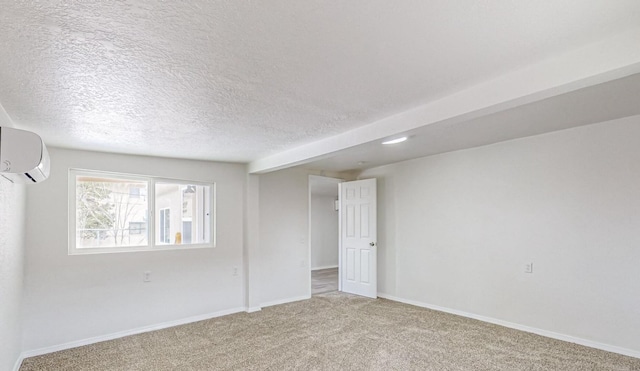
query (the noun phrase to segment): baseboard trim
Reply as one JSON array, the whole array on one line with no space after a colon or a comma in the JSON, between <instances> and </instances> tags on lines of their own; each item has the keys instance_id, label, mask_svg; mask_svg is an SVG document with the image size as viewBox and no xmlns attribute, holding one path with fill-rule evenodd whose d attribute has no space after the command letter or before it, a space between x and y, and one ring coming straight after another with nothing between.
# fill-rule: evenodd
<instances>
[{"instance_id":1,"label":"baseboard trim","mask_svg":"<svg viewBox=\"0 0 640 371\"><path fill-rule=\"evenodd\" d=\"M330 266L325 266L315 267L311 269L313 271L327 269L338 268L338 265L328 265Z\"/></svg>"},{"instance_id":2,"label":"baseboard trim","mask_svg":"<svg viewBox=\"0 0 640 371\"><path fill-rule=\"evenodd\" d=\"M597 349L619 354L636 358L640 358L640 351L630 349L607 344L563 334L506 321L453 309L430 304L394 296L383 293L378 293L378 297L394 301L443 312L486 322L514 329L539 335L554 339L577 344Z\"/></svg>"},{"instance_id":3,"label":"baseboard trim","mask_svg":"<svg viewBox=\"0 0 640 371\"><path fill-rule=\"evenodd\" d=\"M283 304L299 301L306 300L310 299L312 297L309 295L303 295L305 296L301 296L283 299L272 301L265 303L261 304L261 308Z\"/></svg>"},{"instance_id":4,"label":"baseboard trim","mask_svg":"<svg viewBox=\"0 0 640 371\"><path fill-rule=\"evenodd\" d=\"M246 307L239 307L201 315L194 316L178 320L127 330L105 335L98 336L57 345L22 352L19 361L21 362L26 358L37 356L54 352L78 347L82 346L129 336L176 326L200 321L223 316L246 311Z\"/></svg>"},{"instance_id":5,"label":"baseboard trim","mask_svg":"<svg viewBox=\"0 0 640 371\"><path fill-rule=\"evenodd\" d=\"M13 371L19 371L20 368L23 360L24 360L25 356L24 358L23 354L20 354L20 355L16 361L15 365L14 363Z\"/></svg>"},{"instance_id":6,"label":"baseboard trim","mask_svg":"<svg viewBox=\"0 0 640 371\"><path fill-rule=\"evenodd\" d=\"M251 308L247 308L246 312L248 313L252 313L257 312L262 310L262 308L260 307L249 307Z\"/></svg>"}]
</instances>

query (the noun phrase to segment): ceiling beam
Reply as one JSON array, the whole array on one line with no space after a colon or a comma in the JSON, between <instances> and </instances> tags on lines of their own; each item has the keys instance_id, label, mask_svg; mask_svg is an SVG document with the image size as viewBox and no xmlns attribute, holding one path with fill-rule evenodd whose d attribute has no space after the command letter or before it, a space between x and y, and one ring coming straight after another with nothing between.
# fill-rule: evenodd
<instances>
[{"instance_id":1,"label":"ceiling beam","mask_svg":"<svg viewBox=\"0 0 640 371\"><path fill-rule=\"evenodd\" d=\"M640 72L640 27L612 38L547 59L522 69L516 70L448 96L352 130L250 162L248 168L250 173L264 173L303 164L320 159L330 157L332 153L358 145L382 139L424 126L440 122L462 122L588 87L632 75Z\"/></svg>"}]
</instances>

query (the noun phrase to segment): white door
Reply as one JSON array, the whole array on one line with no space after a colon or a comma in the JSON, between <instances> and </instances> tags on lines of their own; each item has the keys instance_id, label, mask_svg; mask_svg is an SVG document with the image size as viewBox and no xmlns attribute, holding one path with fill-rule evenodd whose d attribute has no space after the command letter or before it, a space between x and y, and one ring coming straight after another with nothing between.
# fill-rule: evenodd
<instances>
[{"instance_id":1,"label":"white door","mask_svg":"<svg viewBox=\"0 0 640 371\"><path fill-rule=\"evenodd\" d=\"M340 275L341 291L373 298L377 298L377 239L376 178L356 181L340 183Z\"/></svg>"}]
</instances>

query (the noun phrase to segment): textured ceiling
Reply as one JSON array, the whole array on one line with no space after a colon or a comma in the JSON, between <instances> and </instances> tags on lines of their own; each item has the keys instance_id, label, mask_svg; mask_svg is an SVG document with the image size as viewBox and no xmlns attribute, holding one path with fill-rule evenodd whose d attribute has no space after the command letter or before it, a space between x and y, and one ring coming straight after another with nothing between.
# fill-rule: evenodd
<instances>
[{"instance_id":1,"label":"textured ceiling","mask_svg":"<svg viewBox=\"0 0 640 371\"><path fill-rule=\"evenodd\" d=\"M397 1L377 0L341 1L291 0L269 1L51 1L47 2L0 0L0 102L18 127L38 132L48 145L116 152L227 161L247 162L350 130L439 98L557 54L602 40L637 26L640 15L639 0L452 1Z\"/></svg>"}]
</instances>

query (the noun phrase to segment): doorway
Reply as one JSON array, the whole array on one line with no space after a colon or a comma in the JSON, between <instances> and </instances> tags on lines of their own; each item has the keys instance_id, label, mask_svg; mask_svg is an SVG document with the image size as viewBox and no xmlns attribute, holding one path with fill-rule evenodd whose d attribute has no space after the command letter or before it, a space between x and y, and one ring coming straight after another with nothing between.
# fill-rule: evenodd
<instances>
[{"instance_id":1,"label":"doorway","mask_svg":"<svg viewBox=\"0 0 640 371\"><path fill-rule=\"evenodd\" d=\"M315 295L338 290L339 238L339 216L337 208L338 192L338 184L343 180L329 177L310 175L309 180L309 218L311 294Z\"/></svg>"}]
</instances>

